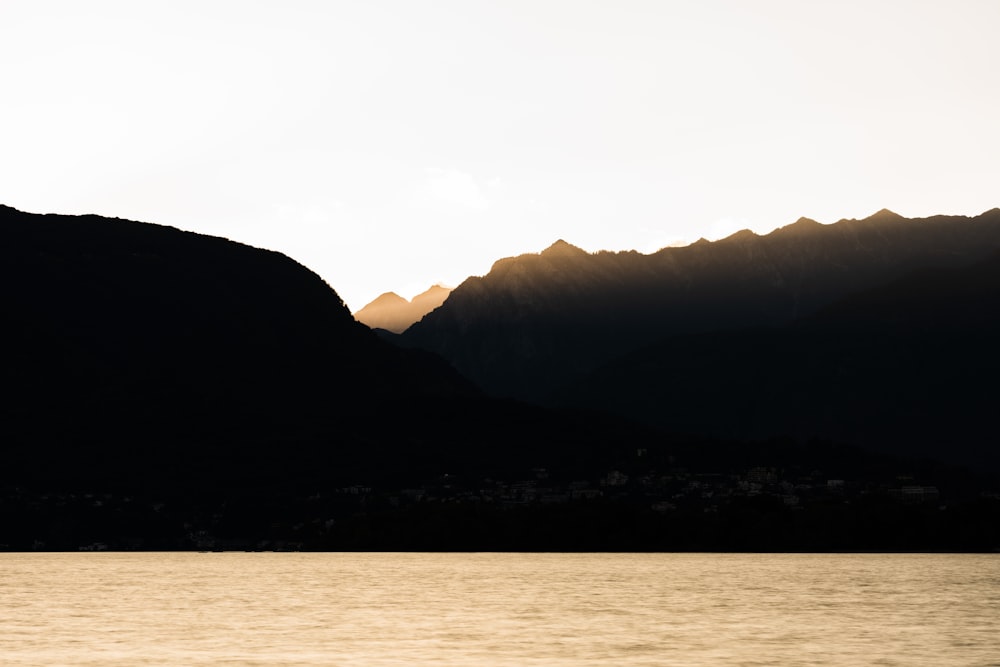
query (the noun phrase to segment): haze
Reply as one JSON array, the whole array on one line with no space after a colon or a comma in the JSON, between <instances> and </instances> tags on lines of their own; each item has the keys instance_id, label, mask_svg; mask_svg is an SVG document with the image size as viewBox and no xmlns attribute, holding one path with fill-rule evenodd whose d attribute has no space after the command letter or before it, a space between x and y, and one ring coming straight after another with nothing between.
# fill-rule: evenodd
<instances>
[{"instance_id":1,"label":"haze","mask_svg":"<svg viewBox=\"0 0 1000 667\"><path fill-rule=\"evenodd\" d=\"M410 297L436 282L454 285L469 275L485 273L496 258L541 249L559 237L588 250L633 248L646 251L750 228L762 233L806 215L822 222L865 216L885 207L910 217L940 213L974 215L997 205L1000 98L995 69L1000 60L1000 4L990 0L809 3L787 1L619 2L149 2L6 0L0 10L0 202L30 212L95 213L171 225L282 251L319 273L355 311L386 290Z\"/></svg>"}]
</instances>

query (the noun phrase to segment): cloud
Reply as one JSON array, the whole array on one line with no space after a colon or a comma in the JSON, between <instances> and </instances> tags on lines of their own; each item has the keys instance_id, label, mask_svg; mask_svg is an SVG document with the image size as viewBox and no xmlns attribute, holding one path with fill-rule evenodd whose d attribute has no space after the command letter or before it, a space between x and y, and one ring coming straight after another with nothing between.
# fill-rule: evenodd
<instances>
[{"instance_id":1,"label":"cloud","mask_svg":"<svg viewBox=\"0 0 1000 667\"><path fill-rule=\"evenodd\" d=\"M430 200L472 209L484 210L490 207L490 201L486 196L483 189L471 175L457 170L434 168L427 168L425 172L425 179L422 190L426 198Z\"/></svg>"}]
</instances>

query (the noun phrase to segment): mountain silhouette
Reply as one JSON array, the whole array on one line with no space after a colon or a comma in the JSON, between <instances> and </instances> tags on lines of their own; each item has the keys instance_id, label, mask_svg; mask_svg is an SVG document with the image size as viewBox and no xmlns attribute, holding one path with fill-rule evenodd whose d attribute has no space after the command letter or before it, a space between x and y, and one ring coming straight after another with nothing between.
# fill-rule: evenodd
<instances>
[{"instance_id":1,"label":"mountain silhouette","mask_svg":"<svg viewBox=\"0 0 1000 667\"><path fill-rule=\"evenodd\" d=\"M215 470L215 475L237 475L278 457L279 446L290 462L322 444L348 461L360 447L349 423L393 405L477 397L479 392L438 358L388 345L353 318L337 294L312 272L281 254L166 227L94 216L31 215L0 207L0 278L4 307L0 319L7 358L5 374L9 394L0 408L0 431L9 453L18 452L20 471L35 474L36 456L44 456L49 473L72 476L82 469L103 477L140 469L157 477L164 468Z\"/></svg>"},{"instance_id":2,"label":"mountain silhouette","mask_svg":"<svg viewBox=\"0 0 1000 667\"><path fill-rule=\"evenodd\" d=\"M562 257L580 257L588 254L587 252L579 248L568 243L562 239L559 239L540 253L541 256L549 258Z\"/></svg>"},{"instance_id":3,"label":"mountain silhouette","mask_svg":"<svg viewBox=\"0 0 1000 667\"><path fill-rule=\"evenodd\" d=\"M1000 208L975 217L953 216L907 219L885 209L863 220L850 219L827 225L806 218L762 236L744 230L716 242L701 241L686 247L666 248L647 256L633 251L587 253L562 241L539 253L498 260L486 276L468 278L452 292L445 304L408 329L400 339L402 344L435 352L449 361L457 370L494 395L541 401L619 356L672 335L780 325L808 315L853 292L884 284L920 267L951 267L971 264L1000 247Z\"/></svg>"},{"instance_id":4,"label":"mountain silhouette","mask_svg":"<svg viewBox=\"0 0 1000 667\"><path fill-rule=\"evenodd\" d=\"M828 442L726 442L703 437L682 438L602 410L616 404L581 385L569 408L553 408L488 397L432 352L395 347L352 317L336 293L315 274L286 256L229 241L150 224L90 216L33 215L0 206L0 339L4 352L4 395L0 406L0 550L109 548L122 549L228 549L555 550L979 549L996 547L996 509L980 502L981 481L934 464L915 471L949 497L949 513L877 498L875 509L856 489L895 480L902 464ZM890 332L925 327L929 341L981 327L981 341L962 340L953 374L905 370L906 364L884 361L883 349L913 360L928 350L904 345L862 346L872 337L856 335L858 352L809 362L821 378L845 368L867 386L834 385L854 390L863 407L879 397L864 368L876 362L918 388L935 376L953 388L987 379L996 363L987 360L980 372L972 363L995 338L993 298L967 287L991 282L938 272L928 284L942 286L929 309L908 308L905 300L871 291L782 329L787 350L811 350L809 335L832 347L873 326ZM623 274L616 262L638 253L593 255L559 242L539 256L547 275L514 259L496 265L523 289L540 293L556 282L570 295L581 276L600 304L602 284ZM803 487L801 511L785 511L780 488L754 498L739 491L751 469L782 468ZM619 394L657 393L640 371L656 367L642 361L638 372L627 364L601 369L633 384ZM797 387L811 376L795 375L803 355L771 354L775 374ZM831 504L825 480L829 475L857 480L849 503ZM961 416L973 420L996 402L988 390L954 392L979 402ZM704 334L691 335L693 360L718 354ZM765 396L799 398L774 381L748 385ZM762 355L734 334L724 348L736 356ZM587 323L587 300L562 302L565 312ZM602 412L573 408L596 396ZM791 425L813 428L812 410ZM683 369L669 369L664 377L683 378ZM732 404L729 424L744 418ZM898 309L881 307L887 297Z\"/></svg>"},{"instance_id":5,"label":"mountain silhouette","mask_svg":"<svg viewBox=\"0 0 1000 667\"><path fill-rule=\"evenodd\" d=\"M452 291L448 288L440 285L435 285L424 292L416 296L410 301L390 291L381 295L354 314L354 318L373 329L381 329L395 333L401 333L427 314L441 305Z\"/></svg>"}]
</instances>

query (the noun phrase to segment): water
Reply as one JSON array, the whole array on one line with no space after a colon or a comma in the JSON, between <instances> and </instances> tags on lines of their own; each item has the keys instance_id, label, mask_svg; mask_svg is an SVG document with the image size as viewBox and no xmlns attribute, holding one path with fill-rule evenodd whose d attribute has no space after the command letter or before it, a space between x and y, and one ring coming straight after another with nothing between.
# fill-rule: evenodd
<instances>
[{"instance_id":1,"label":"water","mask_svg":"<svg viewBox=\"0 0 1000 667\"><path fill-rule=\"evenodd\" d=\"M0 554L0 664L9 665L334 665L339 666L488 665L492 666L565 665L907 665L1000 665L1000 555L506 554L88 553L84 554Z\"/></svg>"}]
</instances>

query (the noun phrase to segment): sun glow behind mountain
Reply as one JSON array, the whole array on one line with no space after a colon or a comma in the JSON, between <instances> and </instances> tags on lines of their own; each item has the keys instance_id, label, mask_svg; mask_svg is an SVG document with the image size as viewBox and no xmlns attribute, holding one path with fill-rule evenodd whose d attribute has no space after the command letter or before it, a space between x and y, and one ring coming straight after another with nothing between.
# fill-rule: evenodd
<instances>
[{"instance_id":1,"label":"sun glow behind mountain","mask_svg":"<svg viewBox=\"0 0 1000 667\"><path fill-rule=\"evenodd\" d=\"M562 237L588 251L634 249L644 252L749 228L762 234L805 215L826 223L888 207L910 217L946 213L975 215L997 204L1000 96L994 83L1000 5L988 1L807 4L774 0L749 5L731 0L690 4L640 2L386 3L302 3L275 5L180 0L165 6L101 0L89 3L12 0L4 4L0 51L5 67L0 202L32 212L95 213L167 224L282 251L321 274L355 310L380 294L410 285L451 284L486 272L495 259L542 248Z\"/></svg>"}]
</instances>

